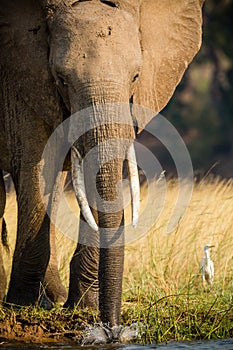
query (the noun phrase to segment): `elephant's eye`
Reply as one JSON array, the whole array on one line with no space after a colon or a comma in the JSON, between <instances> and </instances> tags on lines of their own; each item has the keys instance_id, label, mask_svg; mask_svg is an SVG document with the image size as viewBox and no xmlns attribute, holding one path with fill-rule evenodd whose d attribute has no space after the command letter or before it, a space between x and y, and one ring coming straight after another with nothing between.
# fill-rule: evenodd
<instances>
[{"instance_id":1,"label":"elephant's eye","mask_svg":"<svg viewBox=\"0 0 233 350\"><path fill-rule=\"evenodd\" d=\"M112 1L104 0L100 0L101 2L109 6L114 7L118 7L116 3Z\"/></svg>"},{"instance_id":2,"label":"elephant's eye","mask_svg":"<svg viewBox=\"0 0 233 350\"><path fill-rule=\"evenodd\" d=\"M90 0L78 0L74 2L73 2L71 6L74 7L77 5L79 4L77 3L79 3L87 1L92 1Z\"/></svg>"},{"instance_id":3,"label":"elephant's eye","mask_svg":"<svg viewBox=\"0 0 233 350\"><path fill-rule=\"evenodd\" d=\"M114 1L105 0L101 0L99 1L106 5L112 7L118 7L117 3L113 2ZM89 1L92 1L90 0L78 0L74 2L73 2L71 6L74 7L77 5L78 5L78 3Z\"/></svg>"},{"instance_id":4,"label":"elephant's eye","mask_svg":"<svg viewBox=\"0 0 233 350\"><path fill-rule=\"evenodd\" d=\"M58 74L58 78L59 82L63 85L61 86L67 86L68 85L65 80L64 78L59 75Z\"/></svg>"}]
</instances>

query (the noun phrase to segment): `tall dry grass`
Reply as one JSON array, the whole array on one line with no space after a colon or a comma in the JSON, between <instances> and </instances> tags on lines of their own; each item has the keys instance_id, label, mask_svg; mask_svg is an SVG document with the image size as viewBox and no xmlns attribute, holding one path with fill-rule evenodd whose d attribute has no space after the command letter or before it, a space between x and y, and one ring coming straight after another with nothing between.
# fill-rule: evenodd
<instances>
[{"instance_id":1,"label":"tall dry grass","mask_svg":"<svg viewBox=\"0 0 233 350\"><path fill-rule=\"evenodd\" d=\"M203 256L203 246L209 242L215 246L212 250L212 256L215 266L215 284L223 289L233 279L233 180L206 179L195 185L190 203L182 219L176 229L171 233L166 233L166 228L176 200L178 188L176 181L171 180L166 183L166 199L165 204L161 206L162 211L155 225L151 228L149 233L138 239L133 243L126 246L124 275L125 279L125 288L132 288L136 281L142 285L148 285L153 290L169 293L180 290L188 285L201 283L200 270L200 262ZM73 193L67 192L64 197L66 201L62 200L58 213L57 246L59 266L64 283L68 286L69 264L75 246L78 235L79 210ZM7 197L7 201L5 217L7 222L11 252L12 256L15 242L17 215L15 193L11 192ZM148 218L153 216L153 212L160 204L161 197L159 193L150 207L146 207ZM142 203L141 201L142 212L144 210L147 193L147 189L144 185L141 190ZM11 258L4 251L4 258L8 276L10 271ZM140 230L140 225L138 229L130 230L129 235L136 236ZM126 222L130 223L130 212L129 207L126 211Z\"/></svg>"},{"instance_id":2,"label":"tall dry grass","mask_svg":"<svg viewBox=\"0 0 233 350\"><path fill-rule=\"evenodd\" d=\"M166 227L172 211L177 194L177 182L169 181L167 188L167 200L165 204L164 209L158 221L147 236L126 248L125 279L129 288L131 279L140 279L142 284L147 284L151 290L159 290L164 293L172 293L188 286L201 284L200 262L204 254L203 249L204 245L210 243L215 246L212 250L211 254L215 267L215 284L223 290L233 279L233 180L221 181L218 179L204 180L194 186L191 202L177 228L171 233L166 233Z\"/></svg>"},{"instance_id":3,"label":"tall dry grass","mask_svg":"<svg viewBox=\"0 0 233 350\"><path fill-rule=\"evenodd\" d=\"M129 203L126 210L126 240L135 242L126 245L123 294L122 320L124 325L138 321L142 328L140 342L148 343L156 341L204 339L232 337L233 307L232 289L233 271L233 180L205 179L194 186L190 204L175 230L169 234L165 231L176 201L178 190L177 182L171 180L166 183L166 200L163 204L162 188L157 180L151 202L148 206L148 186L143 186L141 190L141 210L144 220L140 221L136 229L132 229L130 224L131 210ZM69 262L75 248L78 233L79 211L74 194L66 192L58 210L57 231L57 246L59 266L64 285L68 286ZM4 252L5 264L9 278L11 261L15 239L17 215L15 193L7 194L6 219L8 227L11 256ZM208 243L215 245L211 252L215 267L214 285L206 292L202 286L200 267L200 262L203 256L203 246ZM162 211L152 228L147 222L153 223L152 219L155 212ZM63 318L66 311L55 309L59 320ZM150 228L148 233L140 238L146 226ZM127 204L129 202L129 190L125 195ZM44 320L44 316L38 311L37 317ZM46 312L46 320L52 318Z\"/></svg>"}]
</instances>

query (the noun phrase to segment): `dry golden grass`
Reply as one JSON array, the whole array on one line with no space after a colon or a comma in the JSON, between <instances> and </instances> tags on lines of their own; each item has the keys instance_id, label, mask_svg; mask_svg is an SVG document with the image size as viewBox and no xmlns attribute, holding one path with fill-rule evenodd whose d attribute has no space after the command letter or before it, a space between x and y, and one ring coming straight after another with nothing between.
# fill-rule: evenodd
<instances>
[{"instance_id":1,"label":"dry golden grass","mask_svg":"<svg viewBox=\"0 0 233 350\"><path fill-rule=\"evenodd\" d=\"M223 181L214 179L210 180L204 180L194 186L191 202L176 230L171 233L166 233L166 229L177 195L177 181L168 180L166 191L166 201L159 219L147 235L126 246L125 263L125 279L129 281L132 276L144 279L144 283L150 279L164 291L171 292L186 285L196 279L200 282L200 262L203 255L203 248L205 244L210 243L216 246L212 250L212 256L215 266L215 283L221 284L224 289L224 284L233 278L233 180ZM65 200L59 208L57 237L58 259L63 281L68 285L69 262L73 252L78 233L78 206L73 194L68 192L65 196L67 203L64 207ZM10 246L12 255L15 240L17 216L15 194L10 192L7 196L6 212L5 216L8 228ZM154 208L159 205L160 196L154 198L153 206L146 208L148 217L152 217ZM4 252L4 257L8 275L10 271L10 257ZM142 208L146 207L143 200L146 200L146 186L141 189L142 198ZM139 228L134 230L130 229L129 235L137 235L141 228L139 222ZM130 209L126 210L126 220L129 224Z\"/></svg>"},{"instance_id":2,"label":"dry golden grass","mask_svg":"<svg viewBox=\"0 0 233 350\"><path fill-rule=\"evenodd\" d=\"M149 343L155 341L162 341L187 339L207 339L232 337L233 307L232 296L233 264L233 180L223 181L216 179L203 180L194 186L191 202L177 228L170 234L166 233L166 228L176 201L178 188L176 181L169 180L166 186L166 202L162 202L161 188L157 182L152 204L147 205L147 186L143 186L141 191L142 197L141 206L145 221L150 222L157 207L163 210L155 224L143 238L139 238L147 222L140 222L136 229L130 228L130 205L126 210L126 238L135 242L127 245L125 255L122 317L123 325L138 321L142 324L143 335L139 342ZM57 237L58 257L61 275L64 283L68 287L69 263L76 243L78 224L78 207L74 195L67 192L59 208L57 226ZM215 274L214 283L208 293L203 290L200 269L200 262L203 256L203 246L208 243L216 245L212 250L212 257L215 267ZM16 222L16 205L15 196L12 192L7 197L6 218L12 255L15 240ZM9 277L11 257L4 253L5 263ZM58 320L63 319L66 311L58 309ZM3 319L5 323L8 313L3 310ZM50 318L50 313L46 314L46 320ZM129 192L126 197L129 203ZM40 310L37 316L40 320Z\"/></svg>"},{"instance_id":3,"label":"dry golden grass","mask_svg":"<svg viewBox=\"0 0 233 350\"><path fill-rule=\"evenodd\" d=\"M144 283L154 283L154 287L169 293L186 288L190 283L194 284L201 284L200 263L203 256L203 249L204 245L210 243L215 245L211 254L215 267L215 283L223 289L233 277L233 180L221 181L218 178L211 181L204 180L194 186L193 194L190 204L176 230L170 234L166 233L165 229L175 201L177 193L177 184L172 182L168 183L168 197L163 212L156 225L147 236L126 249L125 277L130 280L131 276L140 276Z\"/></svg>"}]
</instances>

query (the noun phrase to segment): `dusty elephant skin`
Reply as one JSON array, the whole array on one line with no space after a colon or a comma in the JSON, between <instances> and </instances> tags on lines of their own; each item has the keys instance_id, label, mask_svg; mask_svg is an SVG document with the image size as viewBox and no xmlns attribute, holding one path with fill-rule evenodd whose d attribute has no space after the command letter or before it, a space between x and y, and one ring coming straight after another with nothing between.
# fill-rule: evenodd
<instances>
[{"instance_id":1,"label":"dusty elephant skin","mask_svg":"<svg viewBox=\"0 0 233 350\"><path fill-rule=\"evenodd\" d=\"M1 41L0 64L0 168L11 173L16 190L18 206L18 216L17 237L9 286L6 298L7 302L23 305L36 304L40 288L45 280L50 298L54 301L64 301L66 293L61 285L57 269L53 227L46 212L40 195L39 170L43 164L42 153L51 134L60 123L71 114L89 107L91 112L86 117L86 125L91 125L102 118L107 122L91 129L76 142L71 152L76 194L83 214L79 229L79 241L70 265L70 285L65 307L72 307L82 299L82 304L100 308L101 320L113 326L120 323L120 317L124 252L124 217L122 207L109 213L106 204L116 200L122 205L121 187L123 160L135 138L134 129L137 124L140 130L150 119L166 105L189 63L199 49L201 41L201 1L195 0L167 1L147 0L88 0L71 1L67 0L0 0L0 37ZM95 146L99 152L84 167L84 179L90 189L95 185L89 181L93 163L103 161L95 180L98 194L105 202L105 208L90 209L86 205L82 207L79 172L79 162ZM56 164L51 160L51 175L55 184L47 205L55 213L60 190L58 184L61 174L56 172ZM152 109L154 113L138 115L137 110L129 107L129 101ZM96 239L96 246L83 245L81 238L85 236L87 229ZM110 231L120 241L118 245L103 245ZM5 205L4 190L1 185L0 211L1 223ZM91 203L97 199L92 197L92 191L88 189L86 200ZM114 159L104 163L105 154L114 154ZM1 281L5 281L4 270L0 265ZM118 103L126 104L123 115ZM125 142L105 142L124 138ZM92 223L88 230L85 220ZM116 186L121 189L118 194ZM2 299L4 292L0 289Z\"/></svg>"}]
</instances>

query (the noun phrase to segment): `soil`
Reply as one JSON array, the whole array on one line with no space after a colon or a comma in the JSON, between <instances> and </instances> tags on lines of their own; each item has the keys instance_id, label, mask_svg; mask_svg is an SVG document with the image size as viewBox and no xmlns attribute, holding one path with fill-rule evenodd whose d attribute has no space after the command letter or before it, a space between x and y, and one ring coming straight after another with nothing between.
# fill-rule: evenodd
<instances>
[{"instance_id":1,"label":"soil","mask_svg":"<svg viewBox=\"0 0 233 350\"><path fill-rule=\"evenodd\" d=\"M82 338L82 335L87 327L95 322L99 322L95 316L95 319L86 312L69 311L65 310L53 310L47 311L43 310L36 311L35 308L23 308L18 311L6 310L3 308L0 309L0 343L6 341L18 341L38 343L55 342L69 342L74 341L81 342Z\"/></svg>"},{"instance_id":2,"label":"soil","mask_svg":"<svg viewBox=\"0 0 233 350\"><path fill-rule=\"evenodd\" d=\"M47 331L49 330L44 330L42 326L38 325L26 325L20 322L16 322L13 324L9 321L4 322L0 322L0 342L3 342L7 340L13 341L36 342L34 343L46 342L67 341L71 339L65 335L59 334L55 334L52 332Z\"/></svg>"}]
</instances>

